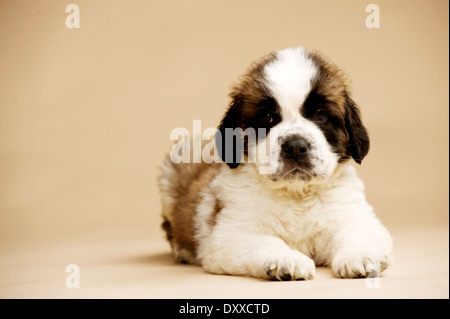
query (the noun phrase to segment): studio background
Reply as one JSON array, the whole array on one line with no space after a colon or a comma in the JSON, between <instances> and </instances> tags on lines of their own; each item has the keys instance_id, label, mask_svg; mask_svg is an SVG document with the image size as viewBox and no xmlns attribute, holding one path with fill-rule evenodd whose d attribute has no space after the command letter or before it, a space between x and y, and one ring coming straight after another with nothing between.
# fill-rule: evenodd
<instances>
[{"instance_id":1,"label":"studio background","mask_svg":"<svg viewBox=\"0 0 450 319\"><path fill-rule=\"evenodd\" d=\"M153 298L237 297L284 298L324 297L448 297L449 122L448 1L443 0L262 1L42 1L0 1L0 298L148 297ZM367 197L379 217L394 236L396 263L382 278L380 289L368 289L362 281L340 281L333 278L329 269L320 270L315 281L276 285L248 278L208 275L198 267L173 264L160 225L160 204L156 180L159 165L172 143L168 137L172 129L183 126L192 132L192 120L202 120L202 129L217 126L229 102L228 93L231 85L252 61L271 51L300 45L320 50L349 74L352 80L352 96L361 108L363 119L371 137L371 149L358 171L366 186ZM77 263L82 271L80 289L65 288L65 265ZM370 2L380 6L380 29L367 29L365 8ZM65 8L72 2L80 7L80 29L67 29ZM223 286L221 292L214 288L218 282Z\"/></svg>"}]
</instances>

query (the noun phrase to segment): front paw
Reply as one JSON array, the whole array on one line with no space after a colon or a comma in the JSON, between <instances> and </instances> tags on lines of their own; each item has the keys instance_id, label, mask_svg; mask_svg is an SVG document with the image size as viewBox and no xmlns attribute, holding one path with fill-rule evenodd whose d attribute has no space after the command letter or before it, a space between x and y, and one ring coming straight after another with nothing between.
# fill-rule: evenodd
<instances>
[{"instance_id":1,"label":"front paw","mask_svg":"<svg viewBox=\"0 0 450 319\"><path fill-rule=\"evenodd\" d=\"M383 255L357 254L337 254L333 259L332 264L332 268L333 272L337 277L344 278L378 277L390 264L390 259L387 255Z\"/></svg>"},{"instance_id":2,"label":"front paw","mask_svg":"<svg viewBox=\"0 0 450 319\"><path fill-rule=\"evenodd\" d=\"M313 279L315 274L315 266L314 261L305 255L297 251L292 251L289 253L278 256L272 257L265 263L264 268L266 278L274 280L304 280Z\"/></svg>"}]
</instances>

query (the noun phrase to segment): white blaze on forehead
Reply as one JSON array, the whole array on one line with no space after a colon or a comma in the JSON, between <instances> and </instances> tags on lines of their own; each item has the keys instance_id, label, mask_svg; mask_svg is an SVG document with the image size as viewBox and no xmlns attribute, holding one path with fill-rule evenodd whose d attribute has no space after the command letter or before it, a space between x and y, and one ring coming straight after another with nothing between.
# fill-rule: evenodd
<instances>
[{"instance_id":1,"label":"white blaze on forehead","mask_svg":"<svg viewBox=\"0 0 450 319\"><path fill-rule=\"evenodd\" d=\"M265 66L265 76L273 96L277 101L281 108L282 112L282 116L286 119L294 119L300 117L299 110L305 100L311 89L311 81L316 74L317 70L313 62L307 55L303 47L291 48L276 52L276 59Z\"/></svg>"}]
</instances>

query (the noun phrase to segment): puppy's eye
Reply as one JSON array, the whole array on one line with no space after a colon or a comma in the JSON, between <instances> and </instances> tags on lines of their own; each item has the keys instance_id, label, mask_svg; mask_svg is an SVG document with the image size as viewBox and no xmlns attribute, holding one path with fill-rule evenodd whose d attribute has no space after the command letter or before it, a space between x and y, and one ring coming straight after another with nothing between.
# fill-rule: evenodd
<instances>
[{"instance_id":1,"label":"puppy's eye","mask_svg":"<svg viewBox=\"0 0 450 319\"><path fill-rule=\"evenodd\" d=\"M272 123L274 119L272 113L268 112L266 114L265 112L262 118L262 121L267 124L268 124Z\"/></svg>"},{"instance_id":2,"label":"puppy's eye","mask_svg":"<svg viewBox=\"0 0 450 319\"><path fill-rule=\"evenodd\" d=\"M327 121L328 119L328 113L324 110L319 110L315 113L314 117L314 121L323 122Z\"/></svg>"}]
</instances>

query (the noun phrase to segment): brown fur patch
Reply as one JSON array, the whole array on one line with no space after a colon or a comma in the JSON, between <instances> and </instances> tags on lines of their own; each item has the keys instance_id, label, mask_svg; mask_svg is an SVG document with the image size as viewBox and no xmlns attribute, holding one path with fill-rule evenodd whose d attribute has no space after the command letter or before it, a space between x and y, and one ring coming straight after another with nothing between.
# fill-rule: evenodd
<instances>
[{"instance_id":1,"label":"brown fur patch","mask_svg":"<svg viewBox=\"0 0 450 319\"><path fill-rule=\"evenodd\" d=\"M232 88L230 95L234 102L244 99L244 102L252 102L253 99L260 100L264 93L268 91L267 84L264 80L264 67L269 63L276 59L276 53L272 52L264 56L258 60L252 63L245 73L240 77L236 83Z\"/></svg>"},{"instance_id":2,"label":"brown fur patch","mask_svg":"<svg viewBox=\"0 0 450 319\"><path fill-rule=\"evenodd\" d=\"M166 238L170 243L173 239L173 230L171 224L167 219L168 218L164 218L162 225L161 225L163 229L166 233Z\"/></svg>"},{"instance_id":3,"label":"brown fur patch","mask_svg":"<svg viewBox=\"0 0 450 319\"><path fill-rule=\"evenodd\" d=\"M338 108L336 111L340 111L343 116L345 113L345 105L346 101L345 98L348 91L349 78L342 69L341 69L335 64L329 61L322 55L316 51L308 51L308 55L315 63L318 69L318 74L314 81L314 88L320 95L324 96Z\"/></svg>"},{"instance_id":4,"label":"brown fur patch","mask_svg":"<svg viewBox=\"0 0 450 319\"><path fill-rule=\"evenodd\" d=\"M233 99L230 107L234 106L239 107L239 120L235 127L239 127L245 130L246 128L254 126L252 120L258 115L258 111L261 107L261 103L271 97L264 74L264 67L269 63L276 59L276 53L270 53L253 63L251 65L246 72L240 77L238 82L233 87L230 96Z\"/></svg>"},{"instance_id":5,"label":"brown fur patch","mask_svg":"<svg viewBox=\"0 0 450 319\"><path fill-rule=\"evenodd\" d=\"M209 225L213 227L216 225L217 221L217 217L224 207L223 203L216 197L215 199L215 203L213 211L208 221Z\"/></svg>"},{"instance_id":6,"label":"brown fur patch","mask_svg":"<svg viewBox=\"0 0 450 319\"><path fill-rule=\"evenodd\" d=\"M234 161L227 163L232 169L238 166L235 153L225 156L225 131L228 127L234 129L239 128L243 130L250 128L254 129L255 137L246 135L241 145L233 144L233 149L236 150L238 159L240 154L247 154L249 138L259 138L259 133L258 128L265 128L266 135L272 127L280 121L280 113L279 108L275 100L271 97L269 88L264 75L264 66L277 58L275 53L271 53L252 63L247 72L243 74L232 88L230 95L232 100L226 113L219 126L219 130L221 133L221 142L222 148L219 152L220 157L225 161L227 157ZM264 119L270 113L272 119L265 124Z\"/></svg>"},{"instance_id":7,"label":"brown fur patch","mask_svg":"<svg viewBox=\"0 0 450 319\"><path fill-rule=\"evenodd\" d=\"M164 215L169 215L163 222L162 227L166 232L167 238L170 242L174 250L177 261L195 263L196 255L197 243L195 239L195 231L194 218L196 213L196 209L201 199L200 193L204 190L216 175L221 164L217 163L207 164L208 163L182 163L178 164L170 163L174 172L169 178L172 186L169 191L171 197L174 201L172 208L170 212L164 212ZM182 251L184 253L177 254Z\"/></svg>"},{"instance_id":8,"label":"brown fur patch","mask_svg":"<svg viewBox=\"0 0 450 319\"><path fill-rule=\"evenodd\" d=\"M317 101L312 102L313 107L318 107L325 110L329 115L329 125L320 123L319 126L322 130L331 146L334 148L334 152L339 155L339 162L347 160L351 156L348 150L348 146L350 139L346 125L346 118L348 111L347 101L349 80L346 74L335 64L329 61L322 55L315 51L308 51L308 55L314 62L318 70L317 74L313 81L310 97ZM308 107L308 99L303 106L302 113L310 119L313 115L315 110L309 112L304 109Z\"/></svg>"},{"instance_id":9,"label":"brown fur patch","mask_svg":"<svg viewBox=\"0 0 450 319\"><path fill-rule=\"evenodd\" d=\"M342 162L352 157L357 163L361 162L368 152L370 145L368 134L362 122L358 106L354 102L350 97L349 85L350 81L347 75L335 64L329 61L322 55L315 51L308 51L309 56L314 62L318 69L317 75L313 82L313 87L311 92L323 100L324 109L331 115L333 127L322 125L322 130L336 153L340 156L339 161Z\"/></svg>"}]
</instances>

